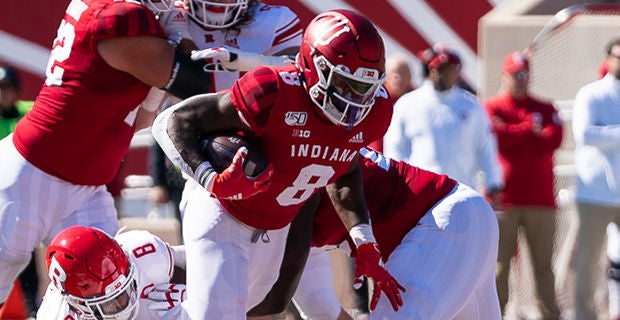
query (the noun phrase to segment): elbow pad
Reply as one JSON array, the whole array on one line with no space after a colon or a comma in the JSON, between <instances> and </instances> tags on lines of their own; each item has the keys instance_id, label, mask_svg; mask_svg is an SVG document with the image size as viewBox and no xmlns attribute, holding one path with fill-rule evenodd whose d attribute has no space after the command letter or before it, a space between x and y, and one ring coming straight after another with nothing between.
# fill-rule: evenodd
<instances>
[{"instance_id":1,"label":"elbow pad","mask_svg":"<svg viewBox=\"0 0 620 320\"><path fill-rule=\"evenodd\" d=\"M211 75L203 71L204 62L196 61L191 60L189 54L183 53L179 49L175 49L174 62L171 74L167 84L162 89L181 99L185 99L198 94L208 93L213 91Z\"/></svg>"}]
</instances>

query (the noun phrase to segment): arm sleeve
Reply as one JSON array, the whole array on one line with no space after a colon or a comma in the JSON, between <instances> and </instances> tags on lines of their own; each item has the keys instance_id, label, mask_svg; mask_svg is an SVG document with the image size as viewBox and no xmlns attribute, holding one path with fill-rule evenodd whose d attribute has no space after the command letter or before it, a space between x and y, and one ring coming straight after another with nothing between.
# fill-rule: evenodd
<instances>
[{"instance_id":1,"label":"arm sleeve","mask_svg":"<svg viewBox=\"0 0 620 320\"><path fill-rule=\"evenodd\" d=\"M394 105L394 110L392 119L387 131L383 139L383 153L388 157L395 160L407 161L411 151L410 144L407 138L404 125L402 108L406 108L404 101L401 97Z\"/></svg>"},{"instance_id":2,"label":"arm sleeve","mask_svg":"<svg viewBox=\"0 0 620 320\"><path fill-rule=\"evenodd\" d=\"M174 265L183 269L186 269L186 251L184 245L180 245L176 246L169 246L171 250L172 255L174 259Z\"/></svg>"},{"instance_id":3,"label":"arm sleeve","mask_svg":"<svg viewBox=\"0 0 620 320\"><path fill-rule=\"evenodd\" d=\"M116 235L114 238L127 253L140 271L140 281L147 280L156 283L168 283L172 277L175 263L173 254L169 245L159 237L145 230L131 230Z\"/></svg>"},{"instance_id":4,"label":"arm sleeve","mask_svg":"<svg viewBox=\"0 0 620 320\"><path fill-rule=\"evenodd\" d=\"M137 3L121 1L114 1L100 12L97 17L94 33L98 40L123 37L148 36L157 36L165 39L165 33L156 19L154 14L146 7Z\"/></svg>"},{"instance_id":5,"label":"arm sleeve","mask_svg":"<svg viewBox=\"0 0 620 320\"><path fill-rule=\"evenodd\" d=\"M518 123L506 123L504 117L499 109L501 102L496 99L486 101L484 106L486 110L491 123L491 127L497 138L498 149L504 152L520 148L528 143L534 136L531 122L525 119Z\"/></svg>"},{"instance_id":6,"label":"arm sleeve","mask_svg":"<svg viewBox=\"0 0 620 320\"><path fill-rule=\"evenodd\" d=\"M303 26L298 16L291 10L287 7L283 6L271 7L273 6L267 6L270 8L276 9L280 11L274 34L274 36L271 47L263 54L274 55L289 48L298 47L301 45Z\"/></svg>"},{"instance_id":7,"label":"arm sleeve","mask_svg":"<svg viewBox=\"0 0 620 320\"><path fill-rule=\"evenodd\" d=\"M476 146L477 152L477 156L479 167L483 172L485 176L485 184L487 188L503 186L502 169L499 163L496 138L492 132L491 126L487 114L480 104L477 110L476 115L479 125L476 127L478 128L477 137L478 145Z\"/></svg>"},{"instance_id":8,"label":"arm sleeve","mask_svg":"<svg viewBox=\"0 0 620 320\"><path fill-rule=\"evenodd\" d=\"M557 111L552 105L548 105L544 120L544 126L542 132L542 136L537 138L542 139L538 145L541 150L546 151L553 151L561 146L563 138L563 123Z\"/></svg>"},{"instance_id":9,"label":"arm sleeve","mask_svg":"<svg viewBox=\"0 0 620 320\"><path fill-rule=\"evenodd\" d=\"M582 89L577 93L573 107L572 128L574 137L577 144L589 145L605 149L617 148L620 144L620 125L598 125L596 122L596 104L601 102L594 100L589 92Z\"/></svg>"},{"instance_id":10,"label":"arm sleeve","mask_svg":"<svg viewBox=\"0 0 620 320\"><path fill-rule=\"evenodd\" d=\"M278 74L272 69L268 67L259 67L247 73L235 82L231 90L231 101L236 107L242 120L259 136L267 123L269 118L270 111L276 100L278 93Z\"/></svg>"}]
</instances>

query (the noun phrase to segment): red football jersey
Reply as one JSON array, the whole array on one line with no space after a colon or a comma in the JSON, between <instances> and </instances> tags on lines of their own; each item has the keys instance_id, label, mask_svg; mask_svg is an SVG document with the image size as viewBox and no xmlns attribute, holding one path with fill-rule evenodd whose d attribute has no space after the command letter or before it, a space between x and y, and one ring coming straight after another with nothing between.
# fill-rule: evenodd
<instances>
[{"instance_id":1,"label":"red football jersey","mask_svg":"<svg viewBox=\"0 0 620 320\"><path fill-rule=\"evenodd\" d=\"M453 190L457 182L447 176L424 170L401 161L395 161L386 158L379 153L365 149L361 149L360 165L363 173L364 191L370 214L373 231L385 261L403 238L433 206ZM327 194L322 191L319 212L315 215L312 245L317 247L328 245L337 245L348 239L348 233L335 211Z\"/></svg>"},{"instance_id":2,"label":"red football jersey","mask_svg":"<svg viewBox=\"0 0 620 320\"><path fill-rule=\"evenodd\" d=\"M492 122L492 126L497 138L499 161L503 168L504 188L502 194L503 205L507 208L515 206L535 206L556 207L553 169L554 165L553 159L555 150L560 147L563 137L563 125L558 113L551 103L529 96L522 99L514 99L507 91L486 100L485 107ZM532 129L533 123L538 123L542 128L542 133L538 136Z\"/></svg>"},{"instance_id":3,"label":"red football jersey","mask_svg":"<svg viewBox=\"0 0 620 320\"><path fill-rule=\"evenodd\" d=\"M347 171L361 147L383 136L391 120L392 110L386 91L382 89L377 95L375 104L366 118L359 124L350 130L332 123L323 115L321 110L310 100L307 92L300 82L299 74L293 65L282 67L259 67L237 80L231 90L231 99L241 115L256 134L263 152L275 168L268 190L248 199L228 201L222 200L223 206L239 220L249 225L265 230L282 228L290 223L306 200L319 189L332 182Z\"/></svg>"},{"instance_id":4,"label":"red football jersey","mask_svg":"<svg viewBox=\"0 0 620 320\"><path fill-rule=\"evenodd\" d=\"M97 52L97 41L118 37L155 36L165 38L165 34L151 11L138 3L113 0L73 0L68 7L53 44L46 72L46 80L31 110L17 125L13 140L18 151L30 162L45 172L72 183L84 185L104 185L113 178L128 148L134 132L137 108L146 96L151 87L127 73L117 70L108 65Z\"/></svg>"}]
</instances>

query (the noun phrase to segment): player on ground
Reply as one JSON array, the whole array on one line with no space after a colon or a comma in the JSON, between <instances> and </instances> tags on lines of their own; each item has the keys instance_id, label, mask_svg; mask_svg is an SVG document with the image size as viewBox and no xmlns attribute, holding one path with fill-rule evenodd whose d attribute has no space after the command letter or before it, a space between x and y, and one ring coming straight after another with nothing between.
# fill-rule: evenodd
<instances>
[{"instance_id":1,"label":"player on ground","mask_svg":"<svg viewBox=\"0 0 620 320\"><path fill-rule=\"evenodd\" d=\"M29 261L31 252L41 241L48 242L57 232L70 225L93 225L113 234L118 230L118 220L112 197L104 186L116 173L136 128L148 126L151 122L139 123L144 112L139 106L152 87L164 89L181 98L209 91L210 79L202 70L203 64L191 60L188 54L181 53L168 43L165 33L151 10L168 10L173 5L165 1L143 5L136 1L106 0L73 0L66 11L53 44L46 72L46 80L31 110L18 124L14 134L0 141L0 261L0 303L6 300L14 279Z\"/></svg>"},{"instance_id":2,"label":"player on ground","mask_svg":"<svg viewBox=\"0 0 620 320\"><path fill-rule=\"evenodd\" d=\"M446 176L433 173L399 161L394 161L372 150L361 148L360 164L363 174L364 191L373 222L372 227L378 243L381 247L386 269L395 276L406 289L402 296L404 304L396 313L385 298L381 298L369 319L502 319L495 284L495 268L499 234L494 212L485 199L474 190ZM295 301L311 319L346 319L332 287L331 270L326 250L337 248L349 254L351 241L329 202L327 194L321 191L321 203L315 218L311 254L294 297ZM272 297L278 297L283 288L276 288Z\"/></svg>"},{"instance_id":3,"label":"player on ground","mask_svg":"<svg viewBox=\"0 0 620 320\"><path fill-rule=\"evenodd\" d=\"M122 233L113 238L101 230L93 227L74 226L63 230L51 241L46 254L48 271L51 282L48 287L41 306L37 314L37 319L63 320L70 319L177 319L170 314L149 310L153 303L160 303L144 299L149 292L165 290L169 294L165 296L173 302L185 299L185 290L184 285L169 284L175 267L185 268L185 257L183 248L169 245L156 236L146 231L135 230ZM166 300L162 299L161 303L169 304Z\"/></svg>"},{"instance_id":4,"label":"player on ground","mask_svg":"<svg viewBox=\"0 0 620 320\"><path fill-rule=\"evenodd\" d=\"M388 295L396 309L402 304L398 283L378 265L380 258L370 226L361 186L361 174L356 160L359 147L382 136L387 128L391 115L390 101L381 84L384 77L384 46L379 33L369 20L354 11L336 10L319 14L307 27L295 66L256 68L239 79L229 91L190 98L163 112L154 123L153 134L170 159L194 179L188 182L182 203L184 211L183 231L188 257L187 272L188 294L191 298L181 305L193 319L245 319L245 312L261 301L276 279L290 223L304 203L320 188L327 187L337 209L356 244L360 257L359 271L374 278L379 289ZM267 169L256 177L245 177L241 165L248 149L240 148L230 167L220 174L214 171L200 148L200 136L217 131L242 132L261 147L270 163Z\"/></svg>"}]
</instances>

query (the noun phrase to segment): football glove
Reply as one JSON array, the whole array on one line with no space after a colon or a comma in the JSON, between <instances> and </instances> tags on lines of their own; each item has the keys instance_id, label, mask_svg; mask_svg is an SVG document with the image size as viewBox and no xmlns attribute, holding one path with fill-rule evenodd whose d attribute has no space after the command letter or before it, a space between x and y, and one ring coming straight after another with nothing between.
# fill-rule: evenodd
<instances>
[{"instance_id":1,"label":"football glove","mask_svg":"<svg viewBox=\"0 0 620 320\"><path fill-rule=\"evenodd\" d=\"M255 177L250 177L246 176L243 168L243 164L248 152L247 147L240 147L237 151L229 167L220 173L216 173L211 167L206 170L197 170L198 176L194 178L202 185L215 197L219 199L230 199L235 200L246 199L266 190L269 186L270 180L274 170L271 162L263 172Z\"/></svg>"},{"instance_id":2,"label":"football glove","mask_svg":"<svg viewBox=\"0 0 620 320\"><path fill-rule=\"evenodd\" d=\"M280 66L294 63L294 59L288 56L271 56L250 52L243 51L229 47L219 47L217 48L209 48L202 50L192 52L191 59L195 60L208 59L217 59L217 62L205 64L204 70L209 72L220 71L228 72L239 71L243 72L251 70L260 65Z\"/></svg>"},{"instance_id":3,"label":"football glove","mask_svg":"<svg viewBox=\"0 0 620 320\"><path fill-rule=\"evenodd\" d=\"M401 296L400 291L406 291L406 289L396 281L388 271L384 268L382 264L380 251L377 243L368 242L363 244L358 247L354 255L355 263L355 274L356 282L361 280L363 276L368 277L374 283L374 288L370 305L370 311L374 310L380 297L380 292L383 291L389 300L395 312L404 304Z\"/></svg>"},{"instance_id":4,"label":"football glove","mask_svg":"<svg viewBox=\"0 0 620 320\"><path fill-rule=\"evenodd\" d=\"M163 316L169 310L180 304L187 299L186 292L186 286L182 284L160 284L147 294L148 304L148 309L151 310L156 311L159 316Z\"/></svg>"}]
</instances>

